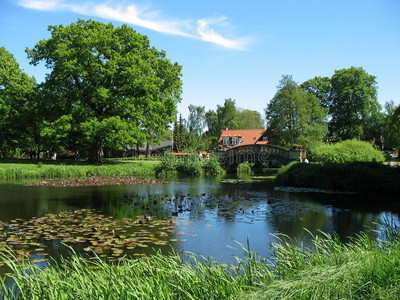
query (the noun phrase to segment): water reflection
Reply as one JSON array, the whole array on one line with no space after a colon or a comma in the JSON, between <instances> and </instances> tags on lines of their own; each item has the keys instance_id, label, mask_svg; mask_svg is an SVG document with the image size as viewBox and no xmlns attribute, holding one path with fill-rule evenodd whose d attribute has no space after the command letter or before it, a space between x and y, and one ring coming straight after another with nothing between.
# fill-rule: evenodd
<instances>
[{"instance_id":1,"label":"water reflection","mask_svg":"<svg viewBox=\"0 0 400 300\"><path fill-rule=\"evenodd\" d=\"M168 252L172 247L181 253L187 251L214 258L223 263L235 263L235 256L242 257L244 252L241 245L246 245L249 239L251 250L268 257L270 250L269 243L277 240L270 234L277 233L284 234L293 239L310 239L310 235L304 231L304 227L313 234L317 234L319 230L330 233L336 232L343 242L362 231L368 230L371 235L375 237L381 215L390 213L398 219L398 210L395 206L380 208L369 203L360 205L356 195L338 195L291 193L275 190L266 183L253 183L221 184L219 179L196 178L170 184L63 188L39 186L40 187L23 186L14 182L0 184L0 221L7 222L18 218L25 219L74 210L89 209L117 219L132 218L145 215L162 220L174 219L175 228L169 235L169 245L154 245L145 251L157 251L157 249ZM47 253L54 255L62 250L60 240L46 242Z\"/></svg>"}]
</instances>

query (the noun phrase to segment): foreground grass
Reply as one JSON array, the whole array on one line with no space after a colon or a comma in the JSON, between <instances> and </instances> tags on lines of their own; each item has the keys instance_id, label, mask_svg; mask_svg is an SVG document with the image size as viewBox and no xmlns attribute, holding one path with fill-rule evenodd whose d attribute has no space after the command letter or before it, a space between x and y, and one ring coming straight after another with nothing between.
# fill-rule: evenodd
<instances>
[{"instance_id":1,"label":"foreground grass","mask_svg":"<svg viewBox=\"0 0 400 300\"><path fill-rule=\"evenodd\" d=\"M153 160L135 160L109 159L103 163L94 163L90 164L86 162L82 162L71 160L59 160L55 161L45 160L16 160L0 160L0 178L55 178L78 177L88 177L93 176L100 177L131 176L151 176L155 175L155 168L159 163L159 161Z\"/></svg>"},{"instance_id":2,"label":"foreground grass","mask_svg":"<svg viewBox=\"0 0 400 300\"><path fill-rule=\"evenodd\" d=\"M140 259L123 259L117 264L108 264L99 258L83 259L76 254L70 259L49 267L44 272L27 259L19 261L4 254L3 258L11 270L7 277L13 279L18 292L3 283L3 299L164 299L387 299L400 299L400 244L397 238L389 242L375 242L365 235L360 236L350 244L343 244L336 238L326 235L314 237L312 250L297 246L290 242L282 241L273 245L275 252L269 261L248 251L245 259L239 259L236 267L228 267L211 260L192 256L189 263L184 263L178 255L168 256L156 255Z\"/></svg>"}]
</instances>

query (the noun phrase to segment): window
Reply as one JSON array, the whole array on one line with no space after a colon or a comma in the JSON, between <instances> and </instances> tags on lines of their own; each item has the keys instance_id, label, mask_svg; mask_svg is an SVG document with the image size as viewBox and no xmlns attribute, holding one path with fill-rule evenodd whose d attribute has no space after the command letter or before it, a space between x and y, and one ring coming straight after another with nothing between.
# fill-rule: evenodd
<instances>
[{"instance_id":1,"label":"window","mask_svg":"<svg viewBox=\"0 0 400 300\"><path fill-rule=\"evenodd\" d=\"M268 137L264 136L262 140L264 141L268 141Z\"/></svg>"},{"instance_id":2,"label":"window","mask_svg":"<svg viewBox=\"0 0 400 300\"><path fill-rule=\"evenodd\" d=\"M229 138L228 137L224 137L223 140L223 145L225 146L229 145Z\"/></svg>"},{"instance_id":3,"label":"window","mask_svg":"<svg viewBox=\"0 0 400 300\"><path fill-rule=\"evenodd\" d=\"M230 145L235 146L233 145L238 145L239 143L239 138L237 137L230 137Z\"/></svg>"}]
</instances>

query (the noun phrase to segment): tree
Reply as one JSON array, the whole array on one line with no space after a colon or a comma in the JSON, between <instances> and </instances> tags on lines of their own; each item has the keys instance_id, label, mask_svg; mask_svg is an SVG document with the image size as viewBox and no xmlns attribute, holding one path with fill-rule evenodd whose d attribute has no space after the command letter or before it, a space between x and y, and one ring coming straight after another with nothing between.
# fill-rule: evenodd
<instances>
[{"instance_id":1,"label":"tree","mask_svg":"<svg viewBox=\"0 0 400 300\"><path fill-rule=\"evenodd\" d=\"M328 77L318 77L318 76L314 78L306 81L299 86L312 94L319 99L322 106L330 110L332 106L331 100L331 79Z\"/></svg>"},{"instance_id":2,"label":"tree","mask_svg":"<svg viewBox=\"0 0 400 300\"><path fill-rule=\"evenodd\" d=\"M212 144L216 146L219 138L224 128L235 129L240 129L238 120L238 112L235 105L235 100L229 99L225 99L224 106L217 105L217 111L209 110L205 115L206 122L208 129L208 134L212 141Z\"/></svg>"},{"instance_id":3,"label":"tree","mask_svg":"<svg viewBox=\"0 0 400 300\"><path fill-rule=\"evenodd\" d=\"M68 132L62 142L69 143L69 147L78 147L88 150L90 160L96 159L98 151L104 147L111 149L123 149L128 144L159 141L163 133L174 119L177 111L176 106L180 100L181 88L181 66L166 59L166 53L151 47L147 37L138 33L125 24L119 27L90 20L86 21L80 19L69 26L49 26L50 38L38 42L33 49L26 49L32 64L36 65L43 60L50 70L42 87L43 91L42 105L47 112L45 121L49 124L64 124L63 120L68 119L72 122L70 128L63 128Z\"/></svg>"},{"instance_id":4,"label":"tree","mask_svg":"<svg viewBox=\"0 0 400 300\"><path fill-rule=\"evenodd\" d=\"M385 143L398 150L400 149L400 104L394 111L390 117L390 121L389 123L386 141Z\"/></svg>"},{"instance_id":5,"label":"tree","mask_svg":"<svg viewBox=\"0 0 400 300\"><path fill-rule=\"evenodd\" d=\"M189 110L189 114L187 124L187 129L190 134L197 138L201 136L206 125L205 116L205 107L191 105L190 104L188 108Z\"/></svg>"},{"instance_id":6,"label":"tree","mask_svg":"<svg viewBox=\"0 0 400 300\"><path fill-rule=\"evenodd\" d=\"M257 111L250 110L246 109L237 109L238 113L237 117L238 121L237 120L238 125L238 129L260 129L264 128L264 121L262 118L261 114Z\"/></svg>"},{"instance_id":7,"label":"tree","mask_svg":"<svg viewBox=\"0 0 400 300\"><path fill-rule=\"evenodd\" d=\"M268 104L265 112L268 124L268 128L276 131L276 135L271 137L271 142L283 146L290 147L294 144L300 144L308 148L312 148L316 144L322 142L327 132L326 120L327 114L327 110L321 106L319 101L315 96L301 88L292 78L292 76L287 75L283 77L278 86L278 90L274 97Z\"/></svg>"},{"instance_id":8,"label":"tree","mask_svg":"<svg viewBox=\"0 0 400 300\"><path fill-rule=\"evenodd\" d=\"M182 118L182 115L180 113L179 120L174 123L173 136L173 148L174 152L183 152L183 151L188 145L188 134L184 124L184 122Z\"/></svg>"},{"instance_id":9,"label":"tree","mask_svg":"<svg viewBox=\"0 0 400 300\"><path fill-rule=\"evenodd\" d=\"M14 151L15 147L28 147L32 141L30 137L28 128L32 125L29 116L29 103L35 97L36 85L34 78L30 77L20 69L18 64L11 53L8 52L4 47L0 47L0 149L2 155L4 156Z\"/></svg>"},{"instance_id":10,"label":"tree","mask_svg":"<svg viewBox=\"0 0 400 300\"><path fill-rule=\"evenodd\" d=\"M330 116L331 114L330 126L331 132L343 140L356 138L359 139L369 140L375 135L374 130L377 126L379 119L380 106L377 100L377 88L376 77L371 75L367 74L365 70L361 68L351 67L352 68L339 70L335 72L331 79L331 103Z\"/></svg>"}]
</instances>

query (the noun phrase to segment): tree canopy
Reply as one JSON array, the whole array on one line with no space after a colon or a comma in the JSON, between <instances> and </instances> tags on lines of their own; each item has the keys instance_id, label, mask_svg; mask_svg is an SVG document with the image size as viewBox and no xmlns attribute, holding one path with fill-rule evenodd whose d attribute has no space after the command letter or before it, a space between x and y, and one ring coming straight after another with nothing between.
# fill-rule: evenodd
<instances>
[{"instance_id":1,"label":"tree canopy","mask_svg":"<svg viewBox=\"0 0 400 300\"><path fill-rule=\"evenodd\" d=\"M42 96L40 105L43 109L44 123L53 124L51 130L45 125L41 135L50 137L61 131L65 134L59 141L70 147L78 147L87 151L93 160L100 148L106 147L110 149L123 149L125 145L149 141L158 141L170 123L174 121L181 92L181 66L166 59L166 53L151 47L147 37L138 33L126 24L119 27L91 20L87 21L79 19L76 23L66 26L49 26L51 38L39 41L32 49L26 50L33 65L44 61L47 68L51 70L42 86Z\"/></svg>"},{"instance_id":2,"label":"tree canopy","mask_svg":"<svg viewBox=\"0 0 400 300\"><path fill-rule=\"evenodd\" d=\"M31 121L30 114L29 101L35 97L35 87L36 83L34 78L30 77L20 69L18 64L11 53L8 52L4 47L0 47L0 149L3 156L10 151L18 147L26 147L30 141L29 128Z\"/></svg>"},{"instance_id":3,"label":"tree canopy","mask_svg":"<svg viewBox=\"0 0 400 300\"><path fill-rule=\"evenodd\" d=\"M326 120L327 114L327 110L321 106L319 101L316 97L299 86L292 78L292 76L287 75L282 78L278 87L278 91L268 104L265 112L269 129L273 130L277 133L270 137L272 143L283 146L290 147L294 144L300 144L307 148L311 147L318 143L322 142L327 132Z\"/></svg>"},{"instance_id":4,"label":"tree canopy","mask_svg":"<svg viewBox=\"0 0 400 300\"><path fill-rule=\"evenodd\" d=\"M372 138L378 120L381 107L377 100L377 88L376 77L368 74L363 68L350 67L352 68L339 70L335 72L331 79L331 101L332 105L330 111L331 119L330 124L331 132L343 140L354 138L368 140Z\"/></svg>"}]
</instances>

